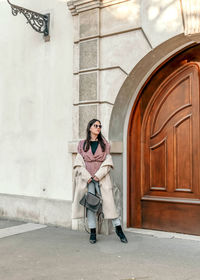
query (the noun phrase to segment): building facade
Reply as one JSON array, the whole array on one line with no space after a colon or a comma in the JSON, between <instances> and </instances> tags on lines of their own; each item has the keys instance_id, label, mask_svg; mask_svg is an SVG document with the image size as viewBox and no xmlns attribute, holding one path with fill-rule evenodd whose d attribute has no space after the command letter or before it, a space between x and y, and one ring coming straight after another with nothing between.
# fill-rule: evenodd
<instances>
[{"instance_id":1,"label":"building facade","mask_svg":"<svg viewBox=\"0 0 200 280\"><path fill-rule=\"evenodd\" d=\"M50 42L44 43L41 37L24 24L24 18L11 16L7 1L2 1L1 17L2 25L9 26L10 34L2 28L1 51L1 107L1 166L0 187L1 197L0 208L2 216L73 227L75 229L81 228L81 221L71 221L71 200L73 189L72 177L73 173L72 167L78 141L84 137L86 124L92 118L99 118L103 125L103 134L109 139L115 167L112 174L116 203L121 213L124 226L155 229L200 234L200 227L198 223L200 190L198 164L199 154L199 48L196 38L184 35L186 24L183 17L184 13L180 0L172 0L88 1L81 0L69 1L29 1L19 3L51 14L50 35Z\"/></svg>"}]
</instances>

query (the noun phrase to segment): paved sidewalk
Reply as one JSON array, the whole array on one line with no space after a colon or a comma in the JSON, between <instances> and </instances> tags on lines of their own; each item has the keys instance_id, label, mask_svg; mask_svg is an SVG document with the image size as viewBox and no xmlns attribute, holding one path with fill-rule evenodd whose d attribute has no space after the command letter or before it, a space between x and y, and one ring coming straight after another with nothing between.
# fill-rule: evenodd
<instances>
[{"instance_id":1,"label":"paved sidewalk","mask_svg":"<svg viewBox=\"0 0 200 280\"><path fill-rule=\"evenodd\" d=\"M63 228L53 227L48 227L37 229L37 226L28 224L28 226L20 222L8 221L0 220L0 232L8 228L10 233L13 226L12 235L0 238L0 250L1 254L0 263L0 280L129 280L133 279L138 280L200 280L200 242L173 238L161 238L138 233L126 232L129 242L128 244L122 244L114 233L108 236L99 235L97 243L93 245L88 242L89 234L82 232L78 232ZM21 224L23 228L29 231L20 233ZM17 234L14 233L17 229Z\"/></svg>"}]
</instances>

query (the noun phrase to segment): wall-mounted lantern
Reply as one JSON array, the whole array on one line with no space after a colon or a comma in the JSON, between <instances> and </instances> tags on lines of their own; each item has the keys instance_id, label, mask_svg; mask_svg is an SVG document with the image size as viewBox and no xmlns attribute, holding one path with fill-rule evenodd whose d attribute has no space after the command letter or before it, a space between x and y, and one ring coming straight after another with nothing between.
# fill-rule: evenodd
<instances>
[{"instance_id":1,"label":"wall-mounted lantern","mask_svg":"<svg viewBox=\"0 0 200 280\"><path fill-rule=\"evenodd\" d=\"M11 7L13 16L17 16L18 14L18 13L22 14L26 17L27 21L35 31L39 32L44 34L44 38L45 42L49 41L50 39L49 31L50 23L50 14L44 14L44 15L24 8L13 4L8 0L7 1Z\"/></svg>"},{"instance_id":2,"label":"wall-mounted lantern","mask_svg":"<svg viewBox=\"0 0 200 280\"><path fill-rule=\"evenodd\" d=\"M189 36L194 37L198 39L199 42L200 38L200 0L181 0L182 12L183 16L184 32L186 36Z\"/></svg>"}]
</instances>

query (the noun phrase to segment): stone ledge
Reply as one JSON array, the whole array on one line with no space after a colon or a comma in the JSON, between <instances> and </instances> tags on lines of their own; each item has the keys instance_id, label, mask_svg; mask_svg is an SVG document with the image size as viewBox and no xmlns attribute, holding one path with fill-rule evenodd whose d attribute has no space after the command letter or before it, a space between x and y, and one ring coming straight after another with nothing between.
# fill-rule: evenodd
<instances>
[{"instance_id":1,"label":"stone ledge","mask_svg":"<svg viewBox=\"0 0 200 280\"><path fill-rule=\"evenodd\" d=\"M67 228L71 228L71 207L72 203L71 201L55 199L49 199L37 197L26 196L20 195L4 194L0 193L0 217L18 220L28 222L33 222L43 224L67 227Z\"/></svg>"},{"instance_id":2,"label":"stone ledge","mask_svg":"<svg viewBox=\"0 0 200 280\"><path fill-rule=\"evenodd\" d=\"M72 1L69 1L67 2L68 8L73 16L77 15L82 12L85 11L97 8L103 8L109 6L118 4L124 2L131 1L129 0L103 0L105 1L97 0L76 0Z\"/></svg>"},{"instance_id":3,"label":"stone ledge","mask_svg":"<svg viewBox=\"0 0 200 280\"><path fill-rule=\"evenodd\" d=\"M96 8L99 8L101 4L101 1L99 0L77 0L73 1L68 1L67 4L70 11L73 16L77 15L81 12Z\"/></svg>"},{"instance_id":4,"label":"stone ledge","mask_svg":"<svg viewBox=\"0 0 200 280\"><path fill-rule=\"evenodd\" d=\"M95 101L91 100L84 100L86 101L81 101L77 103L73 103L74 106L78 106L81 105L79 106L84 105L90 105L93 104L91 105L95 104L93 105L98 104L105 104L112 105L113 107L114 104L110 102L106 101L102 101L94 100Z\"/></svg>"}]
</instances>

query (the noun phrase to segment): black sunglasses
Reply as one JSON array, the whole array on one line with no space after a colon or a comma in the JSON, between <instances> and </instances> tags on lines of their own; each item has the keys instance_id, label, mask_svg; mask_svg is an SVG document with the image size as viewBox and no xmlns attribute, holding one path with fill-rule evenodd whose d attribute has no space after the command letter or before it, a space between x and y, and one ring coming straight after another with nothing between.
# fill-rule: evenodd
<instances>
[{"instance_id":1,"label":"black sunglasses","mask_svg":"<svg viewBox=\"0 0 200 280\"><path fill-rule=\"evenodd\" d=\"M100 125L94 124L93 126L96 128L100 127L99 128L101 129L102 127L101 123Z\"/></svg>"}]
</instances>

